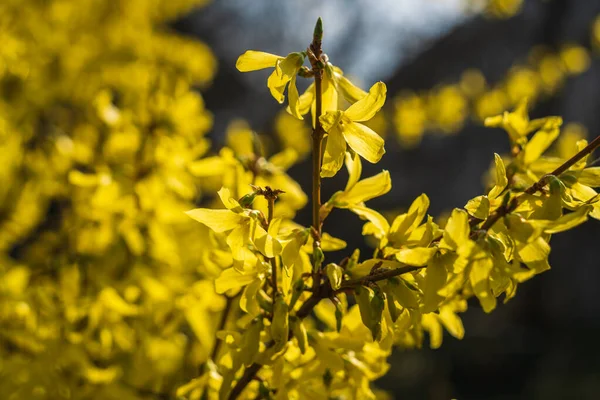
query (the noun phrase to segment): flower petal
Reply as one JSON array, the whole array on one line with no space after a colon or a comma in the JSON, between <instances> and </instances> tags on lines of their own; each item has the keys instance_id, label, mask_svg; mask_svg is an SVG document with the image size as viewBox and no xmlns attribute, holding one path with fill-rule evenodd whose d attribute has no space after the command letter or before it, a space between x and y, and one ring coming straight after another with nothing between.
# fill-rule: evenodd
<instances>
[{"instance_id":1,"label":"flower petal","mask_svg":"<svg viewBox=\"0 0 600 400\"><path fill-rule=\"evenodd\" d=\"M495 166L496 182L494 187L490 191L488 195L489 199L494 199L500 195L504 190L508 184L508 180L504 163L502 159L499 155L495 153Z\"/></svg>"},{"instance_id":2,"label":"flower petal","mask_svg":"<svg viewBox=\"0 0 600 400\"><path fill-rule=\"evenodd\" d=\"M233 229L244 220L244 217L229 210L218 210L198 208L186 212L186 214L196 221L200 222L219 234Z\"/></svg>"},{"instance_id":3,"label":"flower petal","mask_svg":"<svg viewBox=\"0 0 600 400\"><path fill-rule=\"evenodd\" d=\"M346 154L346 161L345 161L349 176L347 184L344 191L349 191L359 180L361 176L362 170L362 166L360 158L357 153L348 151Z\"/></svg>"},{"instance_id":4,"label":"flower petal","mask_svg":"<svg viewBox=\"0 0 600 400\"><path fill-rule=\"evenodd\" d=\"M376 82L370 89L368 94L348 108L345 112L347 117L354 121L366 121L372 118L381 108L385 102L387 89L385 84L382 82Z\"/></svg>"},{"instance_id":5,"label":"flower petal","mask_svg":"<svg viewBox=\"0 0 600 400\"><path fill-rule=\"evenodd\" d=\"M356 86L349 80L344 76L342 71L338 68L334 67L334 80L337 86L338 91L342 94L345 99L352 104L367 96L367 92Z\"/></svg>"},{"instance_id":6,"label":"flower petal","mask_svg":"<svg viewBox=\"0 0 600 400\"><path fill-rule=\"evenodd\" d=\"M296 86L296 76L298 75L293 75L293 76L288 87L288 96L289 108L291 115L301 120L303 120L302 114L300 113L299 102L299 95L298 90Z\"/></svg>"},{"instance_id":7,"label":"flower petal","mask_svg":"<svg viewBox=\"0 0 600 400\"><path fill-rule=\"evenodd\" d=\"M283 103L284 99L284 92L287 85L298 72L304 61L304 56L300 53L290 53L288 56L280 60L276 63L274 72L269 77L267 83L272 95L279 103Z\"/></svg>"},{"instance_id":8,"label":"flower petal","mask_svg":"<svg viewBox=\"0 0 600 400\"><path fill-rule=\"evenodd\" d=\"M358 123L351 122L341 124L341 130L344 137L349 146L361 156L371 163L378 163L385 152L384 145L384 140L375 132L366 126Z\"/></svg>"},{"instance_id":9,"label":"flower petal","mask_svg":"<svg viewBox=\"0 0 600 400\"><path fill-rule=\"evenodd\" d=\"M332 128L330 129L326 140L326 144L321 171L321 177L332 177L342 168L346 149L346 142L342 134L339 129L337 124Z\"/></svg>"},{"instance_id":10,"label":"flower petal","mask_svg":"<svg viewBox=\"0 0 600 400\"><path fill-rule=\"evenodd\" d=\"M349 191L340 193L335 196L335 206L340 207L355 205L359 205L366 201L382 195L390 191L391 189L391 180L389 171L385 170L380 173L371 177L362 180L356 183Z\"/></svg>"},{"instance_id":11,"label":"flower petal","mask_svg":"<svg viewBox=\"0 0 600 400\"><path fill-rule=\"evenodd\" d=\"M222 187L218 192L218 194L221 200L226 207L228 209L236 213L240 213L244 210L236 199L232 198L230 190L226 187Z\"/></svg>"},{"instance_id":12,"label":"flower petal","mask_svg":"<svg viewBox=\"0 0 600 400\"><path fill-rule=\"evenodd\" d=\"M366 207L362 206L354 206L349 209L362 218L368 220L373 226L376 230L375 235L377 238L381 238L385 236L389 230L389 224L385 218L381 214L376 211ZM363 235L364 233L364 227L363 229Z\"/></svg>"},{"instance_id":13,"label":"flower petal","mask_svg":"<svg viewBox=\"0 0 600 400\"><path fill-rule=\"evenodd\" d=\"M258 70L273 67L275 67L277 61L284 58L273 54L258 51L248 50L244 54L240 55L236 63L236 68L241 72L246 72Z\"/></svg>"}]
</instances>

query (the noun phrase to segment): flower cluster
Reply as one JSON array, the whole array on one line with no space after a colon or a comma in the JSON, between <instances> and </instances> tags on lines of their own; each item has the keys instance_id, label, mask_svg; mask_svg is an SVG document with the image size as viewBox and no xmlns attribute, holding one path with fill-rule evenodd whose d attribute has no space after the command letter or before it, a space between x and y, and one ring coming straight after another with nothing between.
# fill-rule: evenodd
<instances>
[{"instance_id":1,"label":"flower cluster","mask_svg":"<svg viewBox=\"0 0 600 400\"><path fill-rule=\"evenodd\" d=\"M281 152L267 159L256 152L251 133L246 133L247 150L224 149L218 156L200 161L197 170L206 172L208 163L223 177L218 208L199 208L188 211L188 215L211 229L215 246L206 261L221 273L215 281L216 291L225 295L228 303L213 356L201 375L180 388L177 393L190 399L211 398L377 398L371 383L388 370L387 359L394 347L422 347L426 333L432 348L440 347L444 329L457 338L463 338L464 330L459 314L467 309L467 300L476 296L485 312L491 312L502 295L505 302L515 296L518 285L549 269L550 235L574 228L590 217L600 219L600 198L593 187L600 187L600 169L586 162L600 140L575 142L573 148L553 156L546 152L559 135L562 121L559 117L529 120L526 101L521 101L515 110L485 120L486 126L505 129L511 144L511 155L494 155L495 172L488 191L470 200L463 208L453 210L443 229L428 213L429 200L425 193L415 199L408 211L389 220L366 203L390 191L392 182L388 171L362 178L362 159L376 164L385 153L383 139L363 123L373 119L385 102L386 86L378 81L367 92L353 85L322 51L322 25L319 19L310 48L283 57L251 50L240 56L237 65L242 72L273 67L267 85L276 101L283 103L287 89L288 113L299 120L312 109L311 145L314 170L311 201L313 226L302 226L293 221L294 214L306 201L301 191L284 172L288 164L280 165ZM346 248L346 243L323 232L328 216L337 209L347 209L365 222L362 235L374 237L374 254L361 255L358 250L348 249L347 258L332 261L326 252ZM345 165L348 171L347 186L322 203L320 187ZM315 80L304 94L298 95L295 81L301 77Z\"/></svg>"},{"instance_id":2,"label":"flower cluster","mask_svg":"<svg viewBox=\"0 0 600 400\"><path fill-rule=\"evenodd\" d=\"M406 147L418 145L426 132L440 132L446 134L458 133L470 119L481 122L487 118L517 105L521 99L528 98L532 104L540 100L556 94L564 85L568 78L577 76L587 71L591 63L591 53L585 47L573 44L565 44L558 52L541 47L536 47L531 50L528 63L514 65L500 82L491 85L478 69L469 69L464 71L458 83L441 85L430 90L418 93L406 91L398 95L394 100L393 120L399 142Z\"/></svg>"},{"instance_id":3,"label":"flower cluster","mask_svg":"<svg viewBox=\"0 0 600 400\"><path fill-rule=\"evenodd\" d=\"M209 358L224 300L215 293L210 270L197 270L205 253L202 237L209 234L183 214L203 197L203 180L194 175L189 166L208 152L210 145L205 136L212 125L212 116L205 108L201 95L192 88L208 85L217 67L212 53L204 44L172 33L166 24L205 0L104 2L100 1L35 1L7 0L0 3L0 189L0 352L2 376L0 390L4 397L24 399L111 398L146 399L149 392L167 392L195 373L197 364Z\"/></svg>"}]
</instances>

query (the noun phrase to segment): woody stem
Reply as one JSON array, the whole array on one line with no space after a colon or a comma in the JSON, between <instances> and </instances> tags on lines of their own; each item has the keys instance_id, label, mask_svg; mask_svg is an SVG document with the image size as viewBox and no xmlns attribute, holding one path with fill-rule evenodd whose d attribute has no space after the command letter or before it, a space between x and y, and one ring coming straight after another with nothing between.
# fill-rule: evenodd
<instances>
[{"instance_id":1,"label":"woody stem","mask_svg":"<svg viewBox=\"0 0 600 400\"><path fill-rule=\"evenodd\" d=\"M324 135L324 131L320 122L320 117L322 114L322 95L323 69L323 64L321 60L322 53L322 26L321 19L319 18L311 44L308 53L314 77L315 91L315 125L312 134L312 224L315 248L320 247L321 229L320 215L321 203L321 174L320 176L322 161L322 143ZM314 268L313 275L313 292L316 292L320 281L320 272Z\"/></svg>"}]
</instances>

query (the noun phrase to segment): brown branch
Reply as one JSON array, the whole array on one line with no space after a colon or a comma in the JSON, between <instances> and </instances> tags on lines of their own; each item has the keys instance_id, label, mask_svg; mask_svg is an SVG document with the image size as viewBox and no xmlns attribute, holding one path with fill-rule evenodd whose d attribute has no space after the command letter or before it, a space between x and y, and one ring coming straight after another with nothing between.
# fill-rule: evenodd
<instances>
[{"instance_id":1,"label":"brown branch","mask_svg":"<svg viewBox=\"0 0 600 400\"><path fill-rule=\"evenodd\" d=\"M307 52L313 70L315 87L315 100L316 104L315 111L315 125L312 134L312 175L312 225L317 234L316 240L320 240L321 228L319 213L321 206L321 179L320 175L322 160L322 143L324 131L320 122L320 117L322 113L322 94L323 64L321 60L322 53L322 23L320 17L316 24L313 40Z\"/></svg>"},{"instance_id":2,"label":"brown branch","mask_svg":"<svg viewBox=\"0 0 600 400\"><path fill-rule=\"evenodd\" d=\"M322 114L322 83L324 72L321 57L323 56L322 47L322 43L323 31L321 18L318 18L315 28L312 42L307 50L308 57L311 64L314 77L315 89L315 124L312 134L312 199L311 203L312 211L312 230L313 235L315 252L320 247L321 233L320 208L321 210L321 176L320 176L322 161L322 142L325 133L320 122L320 117ZM317 293L321 280L321 271L314 264L312 276L313 281L312 286L313 293Z\"/></svg>"},{"instance_id":3,"label":"brown branch","mask_svg":"<svg viewBox=\"0 0 600 400\"><path fill-rule=\"evenodd\" d=\"M255 376L262 367L262 365L257 363L253 363L245 370L243 375L238 381L230 393L228 399L233 400L237 398L242 392L249 383L253 380Z\"/></svg>"},{"instance_id":4,"label":"brown branch","mask_svg":"<svg viewBox=\"0 0 600 400\"><path fill-rule=\"evenodd\" d=\"M522 195L512 198L508 204L501 206L489 215L487 219L483 221L483 224L478 231L487 231L492 228L495 223L502 218L516 209L524 198L525 194L532 195L544 188L548 182L547 181L549 176L559 176L568 170L575 164L585 157L592 153L596 148L600 146L600 136L598 136L584 148L552 172L544 176L539 180L528 188ZM478 232L473 232L472 235L476 234Z\"/></svg>"},{"instance_id":5,"label":"brown branch","mask_svg":"<svg viewBox=\"0 0 600 400\"><path fill-rule=\"evenodd\" d=\"M359 278L348 280L342 283L341 287L333 293L343 292L356 286L363 285L370 282L375 282L387 279L401 275L407 273L416 271L426 267L427 266L406 266L398 268L389 270L379 271L375 273Z\"/></svg>"}]
</instances>

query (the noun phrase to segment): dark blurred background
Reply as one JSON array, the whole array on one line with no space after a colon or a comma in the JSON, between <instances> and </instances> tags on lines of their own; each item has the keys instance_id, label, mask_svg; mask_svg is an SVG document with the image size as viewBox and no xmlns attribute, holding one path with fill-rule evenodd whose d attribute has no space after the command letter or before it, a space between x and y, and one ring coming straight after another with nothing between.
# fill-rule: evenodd
<instances>
[{"instance_id":1,"label":"dark blurred background","mask_svg":"<svg viewBox=\"0 0 600 400\"><path fill-rule=\"evenodd\" d=\"M288 2L263 0L220 0L176 23L176 30L205 40L218 56L221 67L213 84L204 94L208 109L216 115L212 138L218 146L223 143L227 123L238 116L249 121L254 130L270 133L279 105L272 99L262 79L237 73L234 60L247 49L257 49L280 54L302 50L309 42L316 17L322 15L325 25L324 46L331 60L368 87L379 79L388 84L388 100L405 90L426 91L440 84L457 82L468 68L480 70L491 85L502 80L513 65L526 62L534 45L556 50L566 42L589 48L592 62L586 71L567 80L554 94L540 98L531 111L533 117L561 115L566 123L578 122L588 129L590 139L600 133L600 59L591 47L591 28L600 10L600 0L526 0L514 17L496 18L477 12L476 7L465 13L465 1L451 0L349 0ZM377 384L403 399L600 399L600 297L597 292L600 274L596 245L600 244L600 222L592 221L578 229L553 237L551 259L552 270L520 286L517 297L487 316L474 301L463 318L467 334L462 342L447 336L440 350L398 351L392 356L390 373ZM482 176L493 160L493 153L507 153L508 141L503 131L486 129L469 119L455 135L425 135L420 145L410 149L401 147L390 132L386 143L387 153L378 166L365 165L365 176L384 168L392 172L393 191L373 203L380 209L402 209L424 191L431 198L430 214L437 216L483 192ZM368 250L359 233L362 222L341 211L333 214L324 228L333 235L347 237L346 232L357 232L347 247ZM309 167L307 161L293 168L290 174L306 187ZM343 175L325 184L332 192L345 183ZM306 212L299 219L308 224L309 216Z\"/></svg>"}]
</instances>

